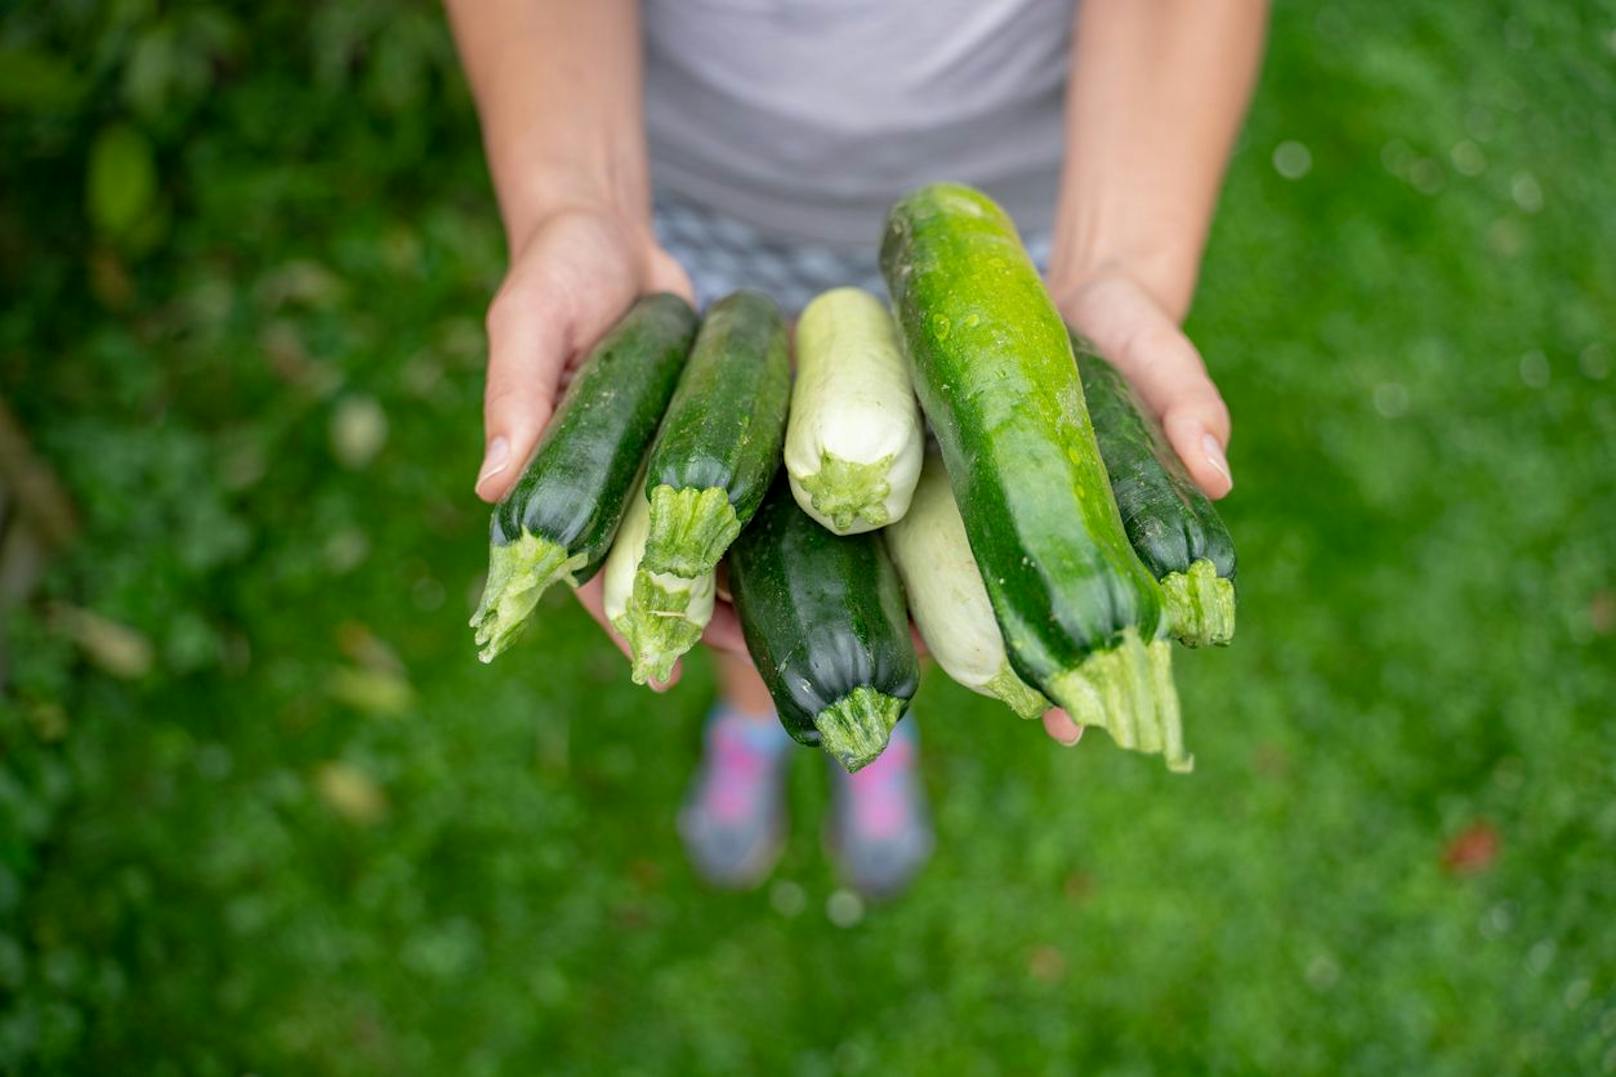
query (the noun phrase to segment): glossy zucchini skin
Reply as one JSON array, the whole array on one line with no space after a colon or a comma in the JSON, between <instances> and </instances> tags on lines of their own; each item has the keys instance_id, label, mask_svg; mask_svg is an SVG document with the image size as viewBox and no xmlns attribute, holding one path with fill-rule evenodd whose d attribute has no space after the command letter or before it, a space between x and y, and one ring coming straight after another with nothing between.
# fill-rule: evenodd
<instances>
[{"instance_id":1,"label":"glossy zucchini skin","mask_svg":"<svg viewBox=\"0 0 1616 1077\"><path fill-rule=\"evenodd\" d=\"M1173 633L1186 645L1227 644L1233 632L1234 599L1232 586L1218 589L1225 593L1178 608L1174 600L1181 592L1194 593L1188 581L1203 571L1196 568L1198 562L1207 563L1217 578L1233 582L1238 565L1231 535L1211 502L1194 483L1156 421L1146 411L1125 377L1095 351L1091 344L1074 331L1072 338L1085 396L1101 453L1128 538L1141 561L1164 586Z\"/></svg>"},{"instance_id":2,"label":"glossy zucchini skin","mask_svg":"<svg viewBox=\"0 0 1616 1077\"><path fill-rule=\"evenodd\" d=\"M663 293L640 298L580 365L517 485L494 509L490 537L492 545L503 546L525 533L543 537L585 558L574 577L575 585L589 581L604 561L647 450L670 403L697 330L698 317L679 296Z\"/></svg>"},{"instance_id":3,"label":"glossy zucchini skin","mask_svg":"<svg viewBox=\"0 0 1616 1077\"><path fill-rule=\"evenodd\" d=\"M796 740L810 746L825 742L825 718L856 693L879 695L888 704L886 721L873 752L835 753L852 770L874 758L917 688L919 672L900 581L877 532L838 536L821 526L798 507L783 470L753 520L731 548L728 559L730 589L748 649L776 705L782 724Z\"/></svg>"},{"instance_id":4,"label":"glossy zucchini skin","mask_svg":"<svg viewBox=\"0 0 1616 1077\"><path fill-rule=\"evenodd\" d=\"M674 294L658 294L639 299L582 362L515 487L493 510L490 528L490 566L482 599L471 620L482 660L488 662L513 643L544 590L560 580L576 587L592 578L604 561L662 417L674 393L699 322L691 307Z\"/></svg>"},{"instance_id":5,"label":"glossy zucchini skin","mask_svg":"<svg viewBox=\"0 0 1616 1077\"><path fill-rule=\"evenodd\" d=\"M760 293L740 290L716 302L708 310L650 456L646 487L653 511L645 564L649 570L691 576L712 567L764 498L779 462L787 419L791 377L787 328L775 302Z\"/></svg>"},{"instance_id":6,"label":"glossy zucchini skin","mask_svg":"<svg viewBox=\"0 0 1616 1077\"><path fill-rule=\"evenodd\" d=\"M1066 329L1008 218L986 195L958 184L935 184L903 197L890 211L880 259L914 371L916 391L938 440L967 532L1018 675L1042 687L1098 650L1117 645L1130 627L1147 641L1155 637L1161 612L1160 588L1132 552L1099 454Z\"/></svg>"},{"instance_id":7,"label":"glossy zucchini skin","mask_svg":"<svg viewBox=\"0 0 1616 1077\"><path fill-rule=\"evenodd\" d=\"M1012 669L1083 725L1100 725L1125 749L1161 754L1171 770L1189 771L1167 641L1162 639L1163 592L1129 545L1094 436L1066 328L1005 213L984 194L960 185L934 184L902 197L890 212L881 250L882 266L912 366L917 394L935 433L969 541L1003 637Z\"/></svg>"}]
</instances>

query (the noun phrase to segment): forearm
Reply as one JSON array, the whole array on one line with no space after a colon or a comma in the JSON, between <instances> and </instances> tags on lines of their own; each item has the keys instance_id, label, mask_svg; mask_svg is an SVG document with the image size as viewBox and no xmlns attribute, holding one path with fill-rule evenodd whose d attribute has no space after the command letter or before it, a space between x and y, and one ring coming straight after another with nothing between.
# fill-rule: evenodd
<instances>
[{"instance_id":1,"label":"forearm","mask_svg":"<svg viewBox=\"0 0 1616 1077\"><path fill-rule=\"evenodd\" d=\"M486 150L509 241L515 251L541 220L562 209L585 208L620 214L636 227L649 227L649 189L643 121L641 53L637 0L445 0L457 43L478 106Z\"/></svg>"},{"instance_id":2,"label":"forearm","mask_svg":"<svg viewBox=\"0 0 1616 1077\"><path fill-rule=\"evenodd\" d=\"M1067 111L1067 144L1050 277L1057 296L1068 295L1101 272L1120 270L1133 276L1175 320L1182 320L1189 307L1201 254L1229 154L1251 94L1260 62L1267 9L1266 0L1084 0L1077 19Z\"/></svg>"}]
</instances>

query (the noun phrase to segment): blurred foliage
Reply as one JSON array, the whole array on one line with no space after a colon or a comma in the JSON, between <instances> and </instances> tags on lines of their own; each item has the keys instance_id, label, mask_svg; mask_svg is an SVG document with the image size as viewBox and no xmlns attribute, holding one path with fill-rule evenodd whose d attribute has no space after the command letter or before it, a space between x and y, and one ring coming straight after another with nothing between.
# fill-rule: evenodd
<instances>
[{"instance_id":1,"label":"blurred foliage","mask_svg":"<svg viewBox=\"0 0 1616 1077\"><path fill-rule=\"evenodd\" d=\"M1179 676L1200 771L1179 781L1092 738L1072 753L934 676L919 699L942 847L912 896L866 913L839 896L815 842L824 783L806 752L793 779L793 847L774 882L755 895L712 895L684 867L672 826L711 682L703 662L665 699L632 688L619 658L560 595L525 644L491 670L476 665L464 623L482 564L485 514L468 493L479 450L480 316L503 256L471 112L437 8L420 2L224 7L60 0L0 15L0 387L74 495L85 529L29 612L5 625L12 667L0 714L0 1071L25 1073L976 1072L1596 1073L1616 1071L1616 732L1615 380L1616 8L1603 4L1279 4L1260 98L1233 165L1192 325L1237 416L1230 520L1242 550L1242 636L1228 652L1181 655Z\"/></svg>"}]
</instances>

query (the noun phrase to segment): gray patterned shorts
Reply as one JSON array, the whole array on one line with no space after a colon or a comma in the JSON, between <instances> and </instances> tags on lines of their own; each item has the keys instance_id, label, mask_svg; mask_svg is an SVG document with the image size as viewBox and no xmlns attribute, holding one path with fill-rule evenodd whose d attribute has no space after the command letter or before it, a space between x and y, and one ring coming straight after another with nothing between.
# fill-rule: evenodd
<instances>
[{"instance_id":1,"label":"gray patterned shorts","mask_svg":"<svg viewBox=\"0 0 1616 1077\"><path fill-rule=\"evenodd\" d=\"M767 237L748 225L715 210L660 192L654 202L654 225L660 243L690 275L700 307L744 286L769 294L788 315L796 316L816 294L841 285L856 285L880 295L886 294L878 266L875 236L868 250L855 253L819 244L790 242ZM1050 246L1048 234L1024 235L1028 251L1041 271L1047 267Z\"/></svg>"}]
</instances>

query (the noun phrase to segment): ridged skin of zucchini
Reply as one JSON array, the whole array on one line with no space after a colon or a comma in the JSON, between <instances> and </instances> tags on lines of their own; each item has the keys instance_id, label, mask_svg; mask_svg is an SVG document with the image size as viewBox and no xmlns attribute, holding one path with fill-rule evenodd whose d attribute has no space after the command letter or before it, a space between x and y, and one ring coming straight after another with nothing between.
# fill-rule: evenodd
<instances>
[{"instance_id":1,"label":"ridged skin of zucchini","mask_svg":"<svg viewBox=\"0 0 1616 1077\"><path fill-rule=\"evenodd\" d=\"M646 484L653 512L645 563L650 570L690 576L712 567L764 498L780 458L787 417L791 378L786 325L774 301L759 293L740 290L709 307L652 451Z\"/></svg>"},{"instance_id":2,"label":"ridged skin of zucchini","mask_svg":"<svg viewBox=\"0 0 1616 1077\"><path fill-rule=\"evenodd\" d=\"M973 550L1018 673L1038 685L1082 662L1091 652L1114 645L1131 626L1146 640L1156 637L1162 597L1154 580L1134 555L1114 502L1086 408L1066 329L1006 214L984 194L962 186L938 183L901 198L889 215L880 258L914 370L917 395L937 437Z\"/></svg>"},{"instance_id":3,"label":"ridged skin of zucchini","mask_svg":"<svg viewBox=\"0 0 1616 1077\"><path fill-rule=\"evenodd\" d=\"M485 662L511 645L542 593L557 580L576 587L592 578L603 562L662 417L674 393L697 330L698 318L681 297L662 293L639 299L582 362L515 487L493 510L490 528L490 569L482 600L471 622Z\"/></svg>"},{"instance_id":4,"label":"ridged skin of zucchini","mask_svg":"<svg viewBox=\"0 0 1616 1077\"><path fill-rule=\"evenodd\" d=\"M1072 338L1091 420L1126 532L1138 557L1165 588L1173 633L1186 645L1227 644L1233 631L1234 599L1232 586L1217 588L1196 565L1205 562L1221 580L1233 581L1237 565L1233 540L1212 503L1195 484L1155 420L1149 416L1127 380L1074 331Z\"/></svg>"},{"instance_id":5,"label":"ridged skin of zucchini","mask_svg":"<svg viewBox=\"0 0 1616 1077\"><path fill-rule=\"evenodd\" d=\"M749 651L775 703L784 728L801 744L825 746L849 769L857 769L877 756L918 685L918 667L899 578L876 532L839 537L821 526L798 507L782 471L755 517L730 550L728 560L730 589ZM847 717L848 709L859 709L857 737L841 736L828 721Z\"/></svg>"}]
</instances>

